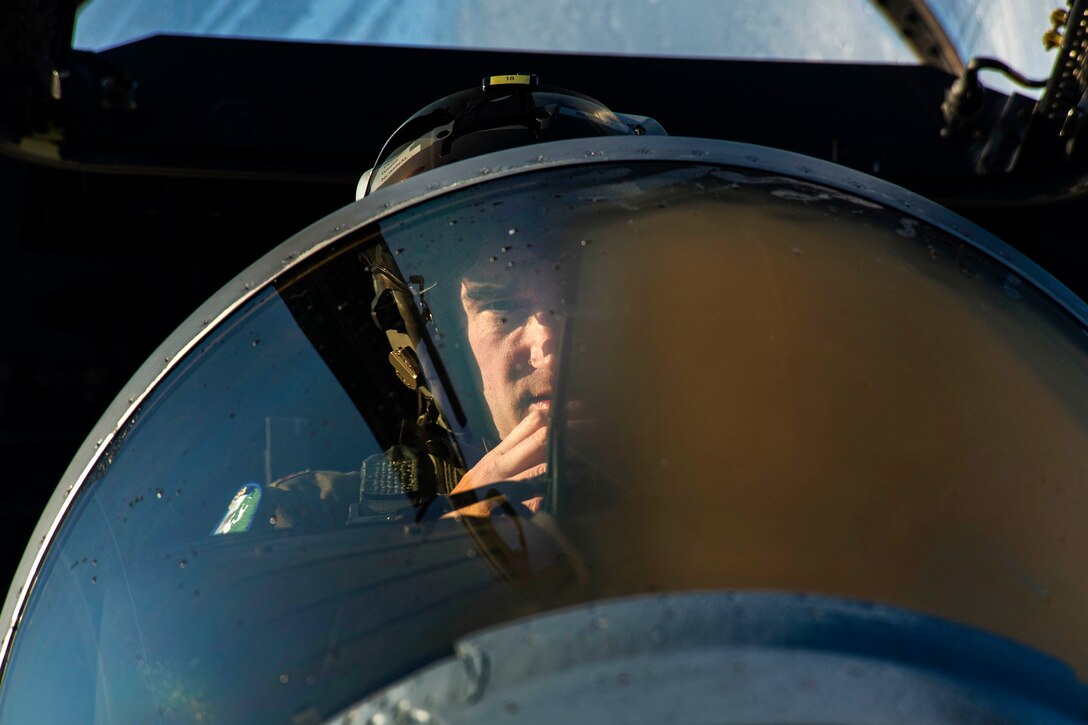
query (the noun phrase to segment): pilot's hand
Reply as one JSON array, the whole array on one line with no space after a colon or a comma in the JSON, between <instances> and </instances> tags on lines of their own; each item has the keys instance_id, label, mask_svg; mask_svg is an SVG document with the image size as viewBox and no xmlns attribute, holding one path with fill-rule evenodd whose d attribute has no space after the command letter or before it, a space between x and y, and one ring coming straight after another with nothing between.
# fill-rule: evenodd
<instances>
[{"instance_id":1,"label":"pilot's hand","mask_svg":"<svg viewBox=\"0 0 1088 725\"><path fill-rule=\"evenodd\" d=\"M547 470L545 461L548 417L548 412L534 409L494 448L466 473L450 493L455 494L483 487L496 482L523 480L542 475ZM498 501L493 498L472 504L457 510L457 514L466 515L487 516ZM520 502L532 511L537 511L542 503L542 497L537 496Z\"/></svg>"}]
</instances>

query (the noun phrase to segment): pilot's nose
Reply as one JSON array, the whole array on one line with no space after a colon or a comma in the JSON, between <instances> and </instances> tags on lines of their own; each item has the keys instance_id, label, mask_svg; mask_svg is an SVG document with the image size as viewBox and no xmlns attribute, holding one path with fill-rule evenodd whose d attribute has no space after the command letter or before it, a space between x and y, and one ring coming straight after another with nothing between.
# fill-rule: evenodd
<instances>
[{"instance_id":1,"label":"pilot's nose","mask_svg":"<svg viewBox=\"0 0 1088 725\"><path fill-rule=\"evenodd\" d=\"M531 366L536 369L551 369L554 363L558 319L554 313L547 311L539 311L531 316L526 325L526 333L530 352L529 361Z\"/></svg>"}]
</instances>

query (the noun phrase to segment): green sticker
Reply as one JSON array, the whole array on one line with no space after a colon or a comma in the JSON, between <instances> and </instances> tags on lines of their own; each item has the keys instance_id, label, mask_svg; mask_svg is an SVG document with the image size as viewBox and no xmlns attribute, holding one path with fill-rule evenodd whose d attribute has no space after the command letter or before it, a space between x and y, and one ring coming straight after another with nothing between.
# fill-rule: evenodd
<instances>
[{"instance_id":1,"label":"green sticker","mask_svg":"<svg viewBox=\"0 0 1088 725\"><path fill-rule=\"evenodd\" d=\"M251 528L261 500L262 492L260 485L253 483L248 483L239 489L231 501L223 517L212 533L212 535L217 535L246 532Z\"/></svg>"}]
</instances>

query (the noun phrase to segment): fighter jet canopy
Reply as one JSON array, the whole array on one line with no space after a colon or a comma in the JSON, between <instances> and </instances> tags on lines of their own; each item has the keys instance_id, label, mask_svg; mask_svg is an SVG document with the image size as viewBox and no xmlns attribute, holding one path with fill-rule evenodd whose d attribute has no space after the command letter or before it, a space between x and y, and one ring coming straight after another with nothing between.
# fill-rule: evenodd
<instances>
[{"instance_id":1,"label":"fighter jet canopy","mask_svg":"<svg viewBox=\"0 0 1088 725\"><path fill-rule=\"evenodd\" d=\"M520 147L445 166L388 186L301 232L227 286L165 344L118 399L56 495L6 610L12 618L0 703L3 721L321 722L339 715L359 721L553 720L573 711L631 721L735 712L741 720L788 722L800 711L824 721L935 721L954 716L1073 719L1084 712L1088 635L1083 616L1083 452L1088 444L1088 365L1085 305L1027 260L978 228L902 189L822 162L754 146L664 137L618 136ZM535 424L537 448L503 478L466 480Z\"/></svg>"}]
</instances>

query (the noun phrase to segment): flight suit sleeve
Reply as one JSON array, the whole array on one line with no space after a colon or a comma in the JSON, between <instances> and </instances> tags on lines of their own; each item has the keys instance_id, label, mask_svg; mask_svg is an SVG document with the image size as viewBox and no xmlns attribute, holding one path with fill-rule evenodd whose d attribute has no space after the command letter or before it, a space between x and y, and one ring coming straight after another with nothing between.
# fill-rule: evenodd
<instances>
[{"instance_id":1,"label":"flight suit sleeve","mask_svg":"<svg viewBox=\"0 0 1088 725\"><path fill-rule=\"evenodd\" d=\"M254 483L245 484L235 494L222 518L213 531L213 535L282 530L311 531L330 529L346 525L350 505L359 500L360 472L304 471L283 478L265 486Z\"/></svg>"}]
</instances>

